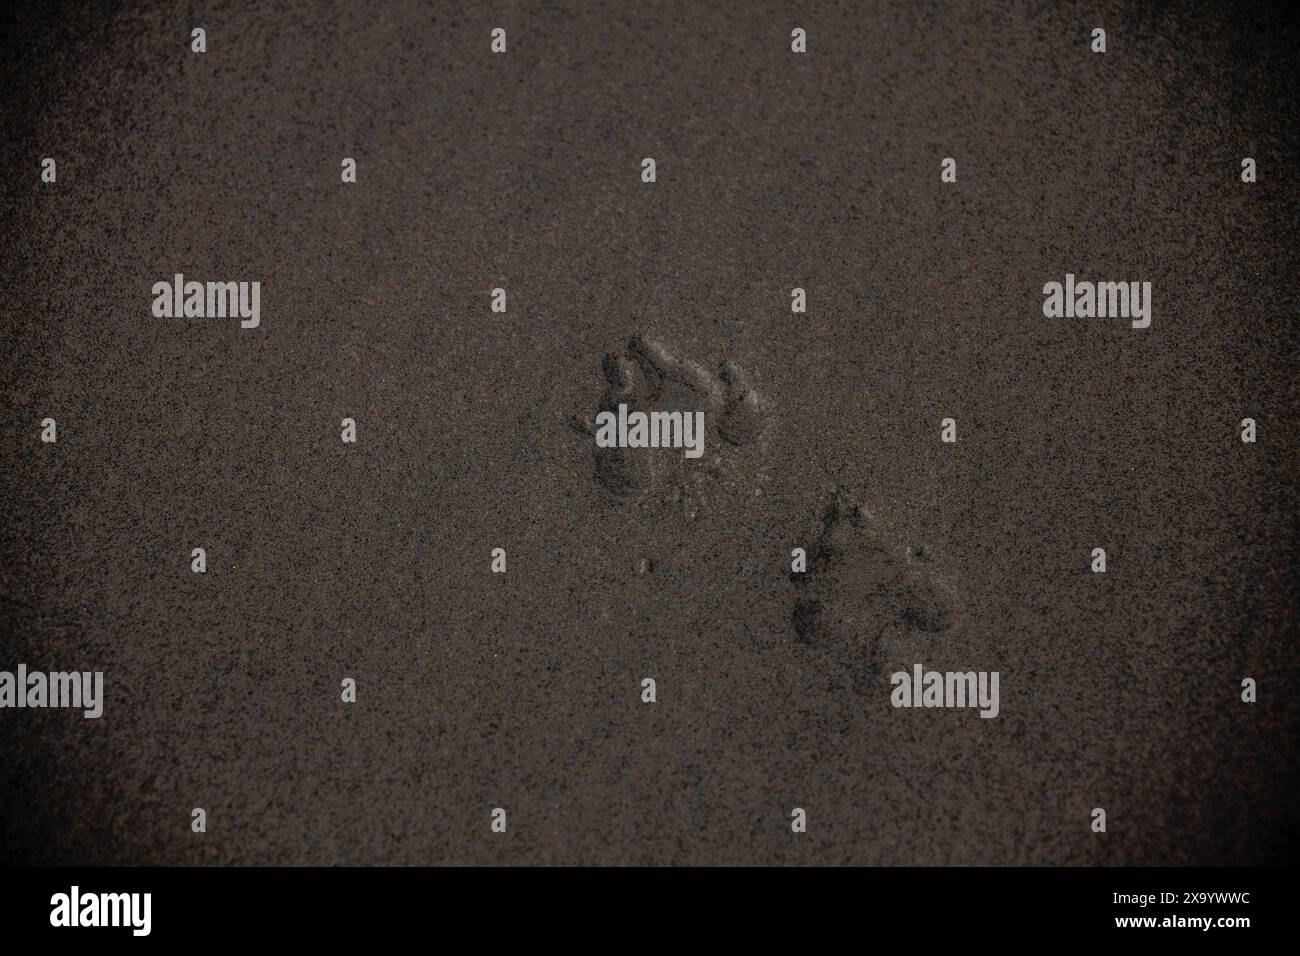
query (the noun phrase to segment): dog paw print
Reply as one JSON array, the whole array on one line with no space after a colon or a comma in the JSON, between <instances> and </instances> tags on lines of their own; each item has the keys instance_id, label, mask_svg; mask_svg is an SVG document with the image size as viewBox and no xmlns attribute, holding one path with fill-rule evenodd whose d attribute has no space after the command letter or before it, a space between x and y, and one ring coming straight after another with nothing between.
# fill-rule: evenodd
<instances>
[{"instance_id":1,"label":"dog paw print","mask_svg":"<svg viewBox=\"0 0 1300 956\"><path fill-rule=\"evenodd\" d=\"M826 645L843 640L869 642L870 656L875 663L923 635L931 635L951 629L957 620L957 593L951 581L942 573L929 549L906 544L884 529L865 507L837 494L826 506L821 517L821 526L807 551L807 571L790 574L796 593L791 619L798 640Z\"/></svg>"},{"instance_id":2,"label":"dog paw print","mask_svg":"<svg viewBox=\"0 0 1300 956\"><path fill-rule=\"evenodd\" d=\"M595 436L595 416L601 412L617 412L619 405L626 405L629 412L704 412L705 434L703 456L697 460L686 459L679 450L644 448L601 448L593 446L593 477L606 492L620 500L654 500L682 505L691 518L697 515L712 494L742 493L745 485L761 481L763 440L769 409L737 363L727 359L714 368L679 355L664 343L636 334L621 353L606 355L601 363L606 384L592 415L574 419L574 427L587 437Z\"/></svg>"}]
</instances>

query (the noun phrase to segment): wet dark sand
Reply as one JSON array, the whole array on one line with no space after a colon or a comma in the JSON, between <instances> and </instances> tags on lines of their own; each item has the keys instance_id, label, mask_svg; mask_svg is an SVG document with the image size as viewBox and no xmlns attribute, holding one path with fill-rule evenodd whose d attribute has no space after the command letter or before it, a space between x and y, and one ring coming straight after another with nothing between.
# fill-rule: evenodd
<instances>
[{"instance_id":1,"label":"wet dark sand","mask_svg":"<svg viewBox=\"0 0 1300 956\"><path fill-rule=\"evenodd\" d=\"M275 14L219 3L207 13L27 11L6 22L3 232L0 599L5 635L0 668L105 670L105 716L96 722L67 711L0 711L0 846L7 861L55 863L503 863L1215 864L1292 862L1297 841L1296 240L1296 21L1268 8L1046 4L1034 9L839 5L718 12L687 3L492 9L300 4ZM736 444L711 429L704 459L602 464L578 423L610 398L605 355L626 356L636 336L704 367L720 389L730 360L762 399L760 422ZM1002 715L890 708L888 672L921 661L927 668L1000 671ZM1065 276L1153 282L1153 325L1139 332L1120 319L1045 320L1041 286ZM150 286L175 274L262 283L262 323L152 318ZM806 580L790 578L793 546L816 555ZM788 52L792 27L809 30L809 55ZM509 53L487 52L492 27L508 29ZM208 53L189 53L189 29L207 28ZM58 159L58 183L39 183L41 157ZM1259 421L1257 445L1237 440L1242 417ZM358 159L358 184L339 183L342 157ZM942 157L958 159L958 184L939 183ZM808 289L808 314L789 313L792 287ZM1240 183L1241 157L1258 159L1259 182ZM937 440L945 416L959 420L956 446ZM338 441L342 417L359 422L355 447ZM789 832L791 807L807 808L808 833ZM38 441L43 417L58 419L58 444ZM358 704L339 702L342 677L358 680ZM208 810L208 833L190 833L190 808ZM507 315L488 311L495 286L509 290ZM1109 31L1104 57L1086 46L1096 25ZM489 573L493 547L508 549L508 573ZM1242 677L1258 680L1259 702L1239 702ZM509 810L508 833L489 832L494 806ZM658 160L658 183L640 183L642 157ZM645 676L658 680L658 704L639 702ZM1090 832L1091 808L1106 808L1108 833ZM1108 573L1087 570L1096 546L1107 548ZM188 570L196 546L208 549L208 573Z\"/></svg>"}]
</instances>

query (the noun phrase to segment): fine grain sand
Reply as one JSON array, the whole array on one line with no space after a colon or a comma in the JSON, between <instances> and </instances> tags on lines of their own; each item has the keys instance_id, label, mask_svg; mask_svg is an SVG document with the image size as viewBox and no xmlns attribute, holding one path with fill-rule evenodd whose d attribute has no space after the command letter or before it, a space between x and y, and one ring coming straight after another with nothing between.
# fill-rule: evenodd
<instances>
[{"instance_id":1,"label":"fine grain sand","mask_svg":"<svg viewBox=\"0 0 1300 956\"><path fill-rule=\"evenodd\" d=\"M1297 846L1296 232L1297 21L1281 7L1118 4L564 4L221 4L45 7L4 15L1 309L4 415L0 417L0 668L104 670L107 698L100 721L61 710L0 710L0 853L8 863L1195 864L1288 862ZM706 452L597 453L586 422L618 398L709 410ZM174 275L262 282L262 323L152 318L150 286ZM925 667L1001 672L1001 714L891 708L889 672ZM1044 319L1042 285L1067 274L1154 284L1151 328L1116 319ZM809 574L790 575L793 547L809 549ZM1108 29L1108 53L1088 52L1091 27ZM940 419L958 420L958 444L939 443ZM508 54L488 52L494 26L508 29ZM808 30L809 54L790 53L792 27ZM507 834L489 832L492 807L509 811ZM39 182L42 157L57 158L57 184ZM1258 160L1259 182L1240 182L1241 157ZM340 183L342 157L357 158L358 183ZM807 315L790 314L793 287L808 290ZM208 573L190 573L191 548L207 549ZM508 289L508 313L489 311L492 288ZM207 29L207 54L189 52L193 26ZM1243 417L1258 421L1258 444L1238 440ZM658 703L640 703L641 678L657 680ZM208 833L190 832L191 808L207 809ZM794 806L807 809L808 833L789 832ZM39 441L44 417L58 420L58 444ZM1242 678L1258 680L1258 703L1240 702ZM508 550L507 574L489 572L494 547ZM339 701L343 677L358 681L358 703ZM958 159L958 183L939 182L946 156ZM1107 574L1088 571L1096 546L1107 548ZM340 442L342 418L356 418L358 443ZM1106 808L1108 833L1090 832L1092 808ZM640 182L645 156L657 159L657 183Z\"/></svg>"}]
</instances>

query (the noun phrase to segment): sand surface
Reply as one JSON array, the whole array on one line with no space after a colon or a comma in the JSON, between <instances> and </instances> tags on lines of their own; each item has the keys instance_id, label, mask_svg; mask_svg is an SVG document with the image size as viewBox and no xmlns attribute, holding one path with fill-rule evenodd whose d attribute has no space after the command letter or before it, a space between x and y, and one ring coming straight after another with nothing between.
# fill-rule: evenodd
<instances>
[{"instance_id":1,"label":"sand surface","mask_svg":"<svg viewBox=\"0 0 1300 956\"><path fill-rule=\"evenodd\" d=\"M1 321L4 413L0 418L0 668L104 670L107 699L99 721L64 710L0 710L0 856L17 862L337 864L1158 864L1287 862L1298 844L1296 289L1297 24L1281 7L1112 4L494 4L302 4L33 8L5 14ZM618 398L709 410L705 456L693 462L673 451L598 453L583 422ZM890 671L925 667L1001 673L1001 715L890 707ZM199 280L260 280L262 323L152 317L150 286L179 272ZM1044 318L1042 286L1065 275L1153 283L1153 322ZM1107 54L1088 51L1091 27L1108 29ZM795 546L810 551L808 574L790 574ZM808 30L808 54L789 52L793 27ZM958 443L939 442L942 418L958 420ZM807 289L807 314L790 313L791 288ZM957 158L958 183L940 183L942 158ZM1256 445L1238 440L1243 417L1259 422ZM1259 182L1240 182L1243 156L1258 160ZM506 834L489 831L492 807L509 811ZM39 181L42 157L57 158L57 183ZM495 26L507 28L508 53L488 51ZM192 27L206 28L208 53L189 51ZM790 833L794 806L808 810L808 833ZM1242 678L1258 680L1258 703L1240 702ZM1107 809L1108 833L1090 832L1092 808ZM340 183L342 158L357 159L358 182ZM494 287L509 291L506 315L488 308ZM207 809L208 832L191 833L191 808ZM58 420L57 444L39 441L44 417ZM207 549L207 573L189 571L193 547ZM342 418L357 420L357 444L340 442ZM641 703L642 678L656 679L658 703ZM642 158L656 158L657 183L641 183ZM1088 570L1097 546L1107 549L1107 574ZM340 701L342 678L357 680L357 703ZM508 551L507 573L489 571L495 547Z\"/></svg>"}]
</instances>

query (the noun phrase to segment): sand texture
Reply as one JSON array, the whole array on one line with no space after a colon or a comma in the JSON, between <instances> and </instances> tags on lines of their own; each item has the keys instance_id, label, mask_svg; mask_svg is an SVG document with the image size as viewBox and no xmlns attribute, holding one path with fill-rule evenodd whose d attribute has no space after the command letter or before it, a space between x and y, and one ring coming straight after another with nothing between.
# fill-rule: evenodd
<instances>
[{"instance_id":1,"label":"sand texture","mask_svg":"<svg viewBox=\"0 0 1300 956\"><path fill-rule=\"evenodd\" d=\"M1284 6L1182 4L218 3L34 6L4 13L0 378L0 668L103 670L107 701L98 721L67 710L0 710L0 860L27 863L270 864L1238 864L1293 862L1300 833L1297 634L1297 17ZM706 412L705 454L595 447L593 416L618 406ZM891 707L889 673L915 665L1001 673L1001 713ZM1152 323L1043 317L1043 285L1066 276L1152 282ZM153 317L150 288L173 277L261 282L261 322ZM1106 54L1088 50L1093 26L1108 30ZM792 28L808 30L808 54L790 52ZM807 809L808 832L791 833L791 808ZM508 810L507 833L490 832L492 808ZM41 158L57 158L57 182L40 181ZM342 158L357 159L357 183L340 182ZM808 572L791 573L792 548L807 549ZM1093 547L1107 549L1107 573L1089 570ZM1242 157L1258 161L1258 182L1241 182ZM207 573L190 572L192 548L206 548ZM207 53L190 52L194 26L207 29ZM957 183L939 181L944 157L957 159ZM807 290L807 314L791 314L793 288ZM507 550L507 573L491 573L491 549ZM496 26L508 30L505 55L488 49ZM207 833L190 832L193 807L207 810ZM958 442L939 441L943 418L957 420ZM1256 444L1239 440L1244 417L1259 423ZM44 417L57 419L57 443L39 440ZM342 678L357 680L357 703L341 702ZM1240 701L1244 677L1258 681L1258 702ZM508 290L506 313L490 311L492 289Z\"/></svg>"}]
</instances>

